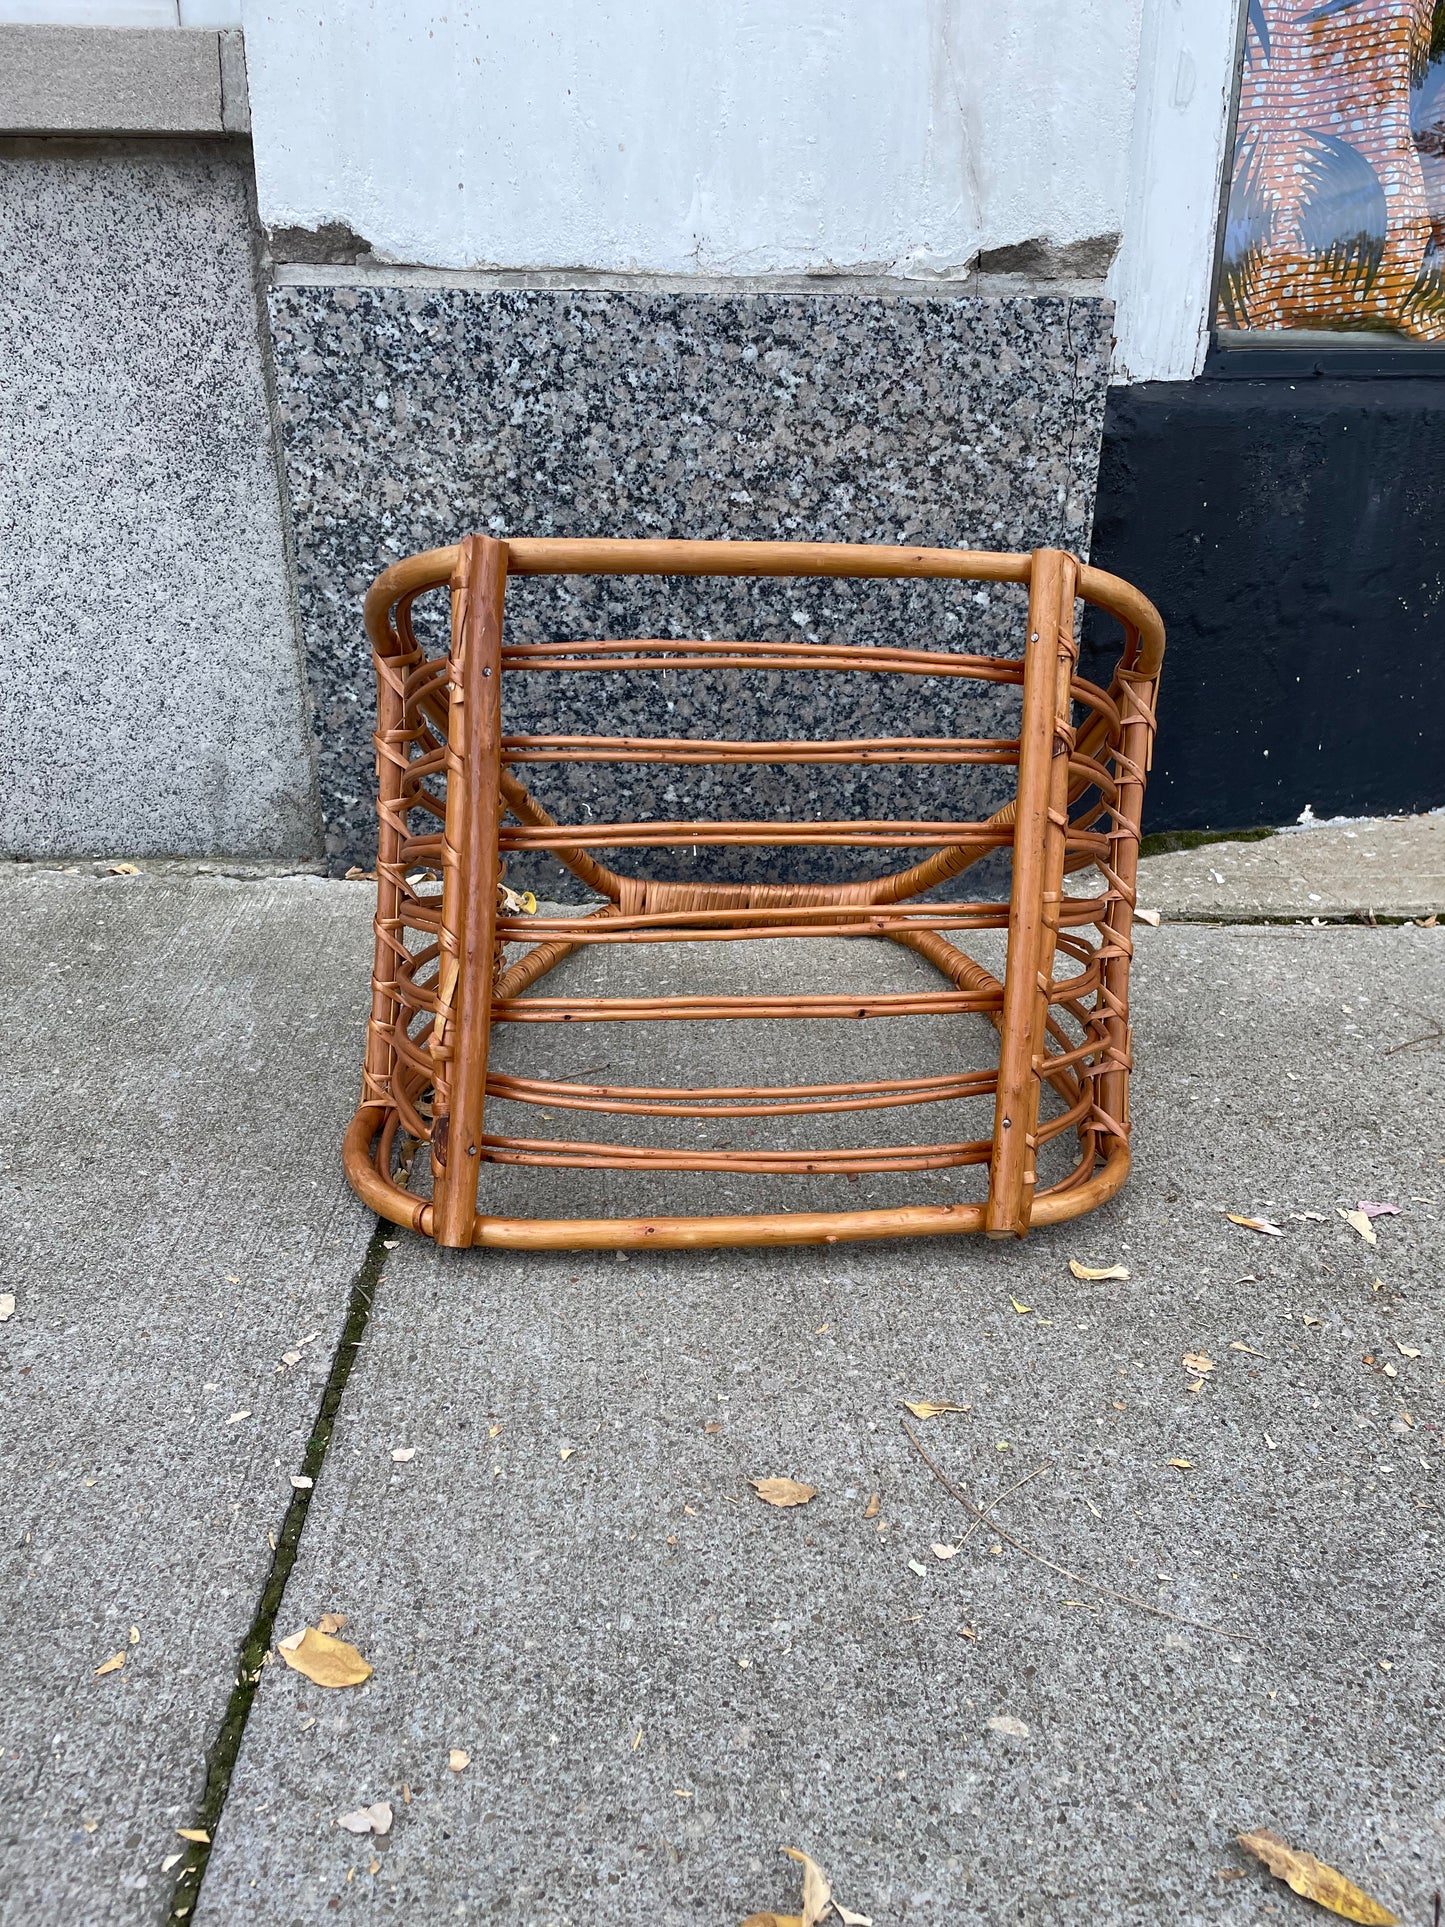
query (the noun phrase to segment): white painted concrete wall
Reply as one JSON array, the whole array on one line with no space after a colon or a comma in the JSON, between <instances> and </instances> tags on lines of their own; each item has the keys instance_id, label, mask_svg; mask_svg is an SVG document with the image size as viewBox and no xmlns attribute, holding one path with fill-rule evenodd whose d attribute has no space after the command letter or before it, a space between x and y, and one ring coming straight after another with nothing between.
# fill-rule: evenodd
<instances>
[{"instance_id":1,"label":"white painted concrete wall","mask_svg":"<svg viewBox=\"0 0 1445 1927\"><path fill-rule=\"evenodd\" d=\"M1128 204L1121 248L1109 280L1116 305L1115 380L1188 380L1200 371L1207 346L1229 113L1244 0L1144 0Z\"/></svg>"},{"instance_id":2,"label":"white painted concrete wall","mask_svg":"<svg viewBox=\"0 0 1445 1927\"><path fill-rule=\"evenodd\" d=\"M550 268L734 276L838 270L910 276L957 275L977 252L1038 238L1059 245L1120 230L1127 199L1140 0L629 0L557 0L532 8L508 0L243 0L261 216L269 226L350 225L382 259L450 268Z\"/></svg>"},{"instance_id":3,"label":"white painted concrete wall","mask_svg":"<svg viewBox=\"0 0 1445 1927\"><path fill-rule=\"evenodd\" d=\"M233 28L241 25L241 0L0 0L0 24L57 25L116 28Z\"/></svg>"}]
</instances>

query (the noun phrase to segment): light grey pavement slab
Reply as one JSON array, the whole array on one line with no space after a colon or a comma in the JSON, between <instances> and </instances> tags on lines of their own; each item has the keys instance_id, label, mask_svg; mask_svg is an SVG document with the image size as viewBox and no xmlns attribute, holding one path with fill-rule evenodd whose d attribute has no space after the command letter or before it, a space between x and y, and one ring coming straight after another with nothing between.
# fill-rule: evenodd
<instances>
[{"instance_id":1,"label":"light grey pavement slab","mask_svg":"<svg viewBox=\"0 0 1445 1927\"><path fill-rule=\"evenodd\" d=\"M249 151L214 142L0 142L0 243L6 298L0 313L0 445L0 546L7 558L8 640L0 666L0 852L10 855L208 854L313 856L319 839L305 695L291 600L252 258ZM148 41L181 43L183 35L149 33ZM213 74L219 84L215 35L208 36Z\"/></svg>"},{"instance_id":2,"label":"light grey pavement slab","mask_svg":"<svg viewBox=\"0 0 1445 1927\"><path fill-rule=\"evenodd\" d=\"M1441 810L1413 817L1371 819L1288 828L1262 840L1216 842L1142 859L1140 866L1139 903L1173 919L1229 920L1248 917L1379 916L1418 918L1445 913L1445 810Z\"/></svg>"},{"instance_id":3,"label":"light grey pavement slab","mask_svg":"<svg viewBox=\"0 0 1445 1927\"><path fill-rule=\"evenodd\" d=\"M277 1627L288 1632L335 1610L376 1671L364 1688L328 1694L277 1664L265 1671L197 1914L209 1927L373 1917L586 1926L738 1920L754 1909L797 1911L799 1884L782 1844L814 1853L849 1906L878 1922L1287 1922L1311 1911L1230 1846L1236 1829L1263 1823L1334 1862L1420 1927L1445 1876L1440 1580L1445 1347L1445 1119L1439 1042L1413 1042L1445 1006L1445 935L1421 929L1166 926L1140 932L1135 1015L1137 1168L1125 1195L1091 1219L1011 1245L974 1241L648 1256L442 1254L403 1234L390 1256ZM1062 1566L1176 1614L1157 1618L1026 1559L950 1499L899 1431L900 1399L952 1398L971 1409L917 1427L942 1468L988 1498L1049 1464L998 1509L1006 1530ZM693 969L792 987L797 950L738 945ZM692 1073L680 1025L624 1036L640 1081ZM779 1473L820 1488L801 1510L765 1509L746 1481ZM386 1839L350 1837L337 1816L383 1799L397 1815ZM552 1042L569 1066L605 1058L618 1042L595 1027ZM1398 1204L1370 1247L1336 1214L1364 1199ZM1129 1266L1128 1283L1076 1282L1068 1258ZM592 1208L596 1192L560 1178L553 1207ZM1229 1224L1225 1210L1278 1220L1278 1239ZM836 1189L862 1205L883 1189L867 1178ZM772 1061L758 1033L733 1065Z\"/></svg>"},{"instance_id":4,"label":"light grey pavement slab","mask_svg":"<svg viewBox=\"0 0 1445 1927\"><path fill-rule=\"evenodd\" d=\"M342 1183L337 1145L353 1100L365 1008L369 909L364 894L306 879L247 884L220 879L83 878L36 871L0 874L0 1021L6 1041L0 1156L0 1287L16 1304L0 1331L0 1598L0 1922L17 1927L52 1921L138 1923L163 1919L171 1881L159 1869L192 1815L283 1517L372 1222ZM129 1655L120 1673L95 1678L94 1669L119 1650Z\"/></svg>"}]
</instances>

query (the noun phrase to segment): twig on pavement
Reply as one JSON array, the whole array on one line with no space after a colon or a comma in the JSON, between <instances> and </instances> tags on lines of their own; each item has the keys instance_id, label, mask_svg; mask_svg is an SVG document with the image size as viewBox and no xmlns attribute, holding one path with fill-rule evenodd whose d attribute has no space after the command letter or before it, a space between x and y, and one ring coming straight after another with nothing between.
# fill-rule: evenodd
<instances>
[{"instance_id":1,"label":"twig on pavement","mask_svg":"<svg viewBox=\"0 0 1445 1927\"><path fill-rule=\"evenodd\" d=\"M1391 1047L1383 1052L1382 1056L1387 1057L1423 1044L1445 1042L1445 1032L1437 1019L1431 1031L1423 1035Z\"/></svg>"},{"instance_id":2,"label":"twig on pavement","mask_svg":"<svg viewBox=\"0 0 1445 1927\"><path fill-rule=\"evenodd\" d=\"M1116 1600L1136 1607L1158 1617L1211 1633L1223 1633L1226 1629L1171 1612L1148 1601L1119 1591L1071 1570L1026 1546L994 1520L993 1524L999 1536L1029 1558L1064 1577L1072 1583L1085 1586ZM982 1523L986 1521L986 1512L977 1506L943 1472L904 1419L900 1419L900 1425L914 1448L947 1491ZM1250 1636L1236 1633L1235 1637L1246 1638Z\"/></svg>"},{"instance_id":3,"label":"twig on pavement","mask_svg":"<svg viewBox=\"0 0 1445 1927\"><path fill-rule=\"evenodd\" d=\"M1052 1469L1053 1461L1047 1461L1004 1490L978 1510L978 1516L959 1541L960 1549L986 1520L986 1516L1005 1499L1033 1479Z\"/></svg>"}]
</instances>

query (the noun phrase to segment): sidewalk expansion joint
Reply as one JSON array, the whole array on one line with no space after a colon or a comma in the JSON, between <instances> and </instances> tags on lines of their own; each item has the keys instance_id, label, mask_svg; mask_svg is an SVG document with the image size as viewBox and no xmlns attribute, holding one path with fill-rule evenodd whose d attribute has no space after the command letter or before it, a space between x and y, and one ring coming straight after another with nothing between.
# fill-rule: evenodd
<instances>
[{"instance_id":1,"label":"sidewalk expansion joint","mask_svg":"<svg viewBox=\"0 0 1445 1927\"><path fill-rule=\"evenodd\" d=\"M386 1265L388 1224L379 1220L351 1286L345 1321L300 1469L313 1485L293 1492L252 1622L240 1649L235 1680L221 1725L208 1752L205 1785L189 1829L206 1837L187 1843L166 1915L171 1920L187 1920L195 1909L261 1674L272 1646L275 1624L298 1553L310 1506L320 1480L340 1404L369 1322L374 1296Z\"/></svg>"}]
</instances>

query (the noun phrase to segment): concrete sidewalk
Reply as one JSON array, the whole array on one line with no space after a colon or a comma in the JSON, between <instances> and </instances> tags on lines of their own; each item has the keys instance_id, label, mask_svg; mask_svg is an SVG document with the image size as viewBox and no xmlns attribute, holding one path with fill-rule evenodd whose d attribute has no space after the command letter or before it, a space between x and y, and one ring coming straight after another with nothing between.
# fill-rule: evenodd
<instances>
[{"instance_id":1,"label":"concrete sidewalk","mask_svg":"<svg viewBox=\"0 0 1445 1927\"><path fill-rule=\"evenodd\" d=\"M1439 929L1162 926L1138 931L1136 1169L1125 1195L1095 1217L1015 1246L954 1243L615 1258L444 1254L395 1234L273 1630L281 1636L334 1610L377 1671L364 1688L327 1694L276 1663L263 1669L195 1919L305 1924L371 1905L402 1918L544 1923L726 1920L799 1903L786 1843L815 1854L848 1906L876 1921L1286 1921L1310 1910L1229 1844L1241 1826L1273 1825L1424 1927L1445 1873L1439 1593L1445 1297L1439 1262L1445 1119L1440 1083L1445 946ZM324 882L29 875L0 885L13 929L10 1035L31 1037L13 1145L20 1303L0 1342L15 1373L0 1419L16 1476L7 1495L6 1813L0 1921L170 1919L172 1830L195 1814L300 1452L371 1225L335 1175L366 1008L368 889ZM968 1405L915 1428L943 1470L982 1500L1037 1472L998 1508L1003 1529L1077 1577L1045 1568L968 1519L901 1434L901 1399ZM710 946L688 969L785 983L801 946ZM649 1064L638 1026L621 1040L642 1080L691 1074L677 1025ZM784 1473L820 1489L794 1512L763 1507L747 1480ZM1366 1198L1398 1204L1370 1248L1336 1214ZM387 1838L353 1838L337 1817L379 1799L397 1815ZM858 972L909 973L917 960L874 944L848 950ZM88 989L35 990L41 966L85 956ZM610 1055L597 1028L556 1040L579 1069ZM849 1026L848 1063L889 1050L883 1025ZM1067 1259L1128 1265L1128 1283L1076 1282ZM143 1636L120 1675L92 1676L136 1622ZM882 1200L897 1179L847 1184L849 1206ZM1277 1219L1280 1239L1229 1224L1224 1210ZM321 1333L290 1372L274 1368L314 1326ZM97 1123L77 1161L74 1101ZM672 1209L702 1180L666 1179ZM807 1067L793 1042L778 1082Z\"/></svg>"},{"instance_id":2,"label":"concrete sidewalk","mask_svg":"<svg viewBox=\"0 0 1445 1927\"><path fill-rule=\"evenodd\" d=\"M16 1304L0 1331L4 1640L0 1648L0 1921L144 1922L165 1918L171 1880L161 1869L199 1805L213 1748L303 1455L372 1221L340 1181L336 1146L353 1098L356 1039L365 1015L369 910L361 894L314 882L243 885L216 878L82 878L38 870L0 875L0 1017L6 1041L0 1287ZM97 1677L96 1668L121 1651L123 1667Z\"/></svg>"},{"instance_id":3,"label":"concrete sidewalk","mask_svg":"<svg viewBox=\"0 0 1445 1927\"><path fill-rule=\"evenodd\" d=\"M1224 840L1142 859L1139 902L1174 920L1238 921L1259 918L1421 918L1445 914L1445 810L1412 817L1330 821L1291 826L1258 840Z\"/></svg>"}]
</instances>

